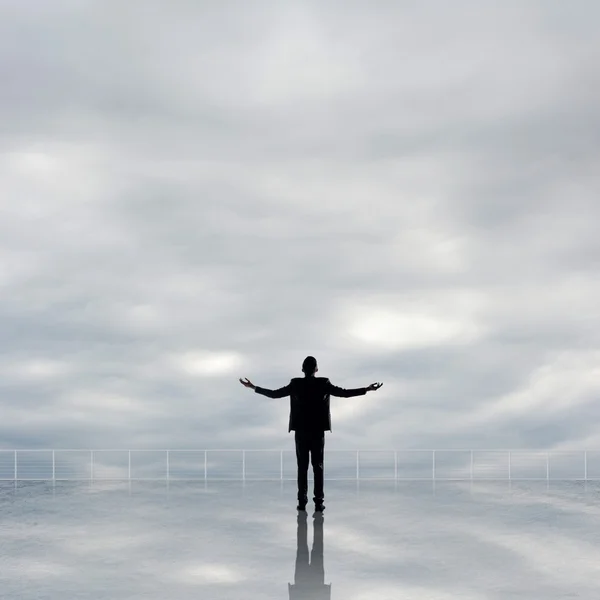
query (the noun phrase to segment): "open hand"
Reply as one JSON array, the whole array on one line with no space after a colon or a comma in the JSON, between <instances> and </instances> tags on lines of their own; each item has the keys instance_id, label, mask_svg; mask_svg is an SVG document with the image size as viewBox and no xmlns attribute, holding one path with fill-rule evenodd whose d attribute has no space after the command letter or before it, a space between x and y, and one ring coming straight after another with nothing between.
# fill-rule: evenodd
<instances>
[{"instance_id":1,"label":"open hand","mask_svg":"<svg viewBox=\"0 0 600 600\"><path fill-rule=\"evenodd\" d=\"M384 383L373 383L366 388L368 392L369 391L375 391L380 388L383 384Z\"/></svg>"},{"instance_id":2,"label":"open hand","mask_svg":"<svg viewBox=\"0 0 600 600\"><path fill-rule=\"evenodd\" d=\"M254 389L256 386L249 381L247 377L245 382L240 377L239 381L246 387Z\"/></svg>"}]
</instances>

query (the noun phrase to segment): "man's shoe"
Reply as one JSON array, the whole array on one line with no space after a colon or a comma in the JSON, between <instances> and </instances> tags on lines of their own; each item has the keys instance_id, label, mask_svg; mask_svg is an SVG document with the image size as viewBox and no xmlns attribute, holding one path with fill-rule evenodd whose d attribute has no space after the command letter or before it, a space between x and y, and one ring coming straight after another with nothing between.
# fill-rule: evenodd
<instances>
[{"instance_id":1,"label":"man's shoe","mask_svg":"<svg viewBox=\"0 0 600 600\"><path fill-rule=\"evenodd\" d=\"M301 511L305 511L306 505L306 503L299 502L297 508L297 510Z\"/></svg>"},{"instance_id":2,"label":"man's shoe","mask_svg":"<svg viewBox=\"0 0 600 600\"><path fill-rule=\"evenodd\" d=\"M323 503L316 503L315 506L315 512L319 512L321 513L324 511L325 507Z\"/></svg>"}]
</instances>

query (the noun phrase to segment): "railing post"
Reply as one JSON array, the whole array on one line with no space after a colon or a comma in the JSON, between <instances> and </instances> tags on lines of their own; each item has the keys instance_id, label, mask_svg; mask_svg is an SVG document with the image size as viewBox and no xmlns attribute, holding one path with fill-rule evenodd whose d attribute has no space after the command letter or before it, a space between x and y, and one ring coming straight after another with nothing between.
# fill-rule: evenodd
<instances>
[{"instance_id":1,"label":"railing post","mask_svg":"<svg viewBox=\"0 0 600 600\"><path fill-rule=\"evenodd\" d=\"M399 479L398 478L397 463L397 451L394 451L394 466L395 480Z\"/></svg>"},{"instance_id":2,"label":"railing post","mask_svg":"<svg viewBox=\"0 0 600 600\"><path fill-rule=\"evenodd\" d=\"M432 480L435 481L435 450L433 450L432 453Z\"/></svg>"},{"instance_id":3,"label":"railing post","mask_svg":"<svg viewBox=\"0 0 600 600\"><path fill-rule=\"evenodd\" d=\"M283 450L280 450L280 480L283 480Z\"/></svg>"},{"instance_id":4,"label":"railing post","mask_svg":"<svg viewBox=\"0 0 600 600\"><path fill-rule=\"evenodd\" d=\"M52 479L54 483L55 481L55 450L52 450Z\"/></svg>"},{"instance_id":5,"label":"railing post","mask_svg":"<svg viewBox=\"0 0 600 600\"><path fill-rule=\"evenodd\" d=\"M205 450L204 453L204 479L206 483L207 477L207 450Z\"/></svg>"},{"instance_id":6,"label":"railing post","mask_svg":"<svg viewBox=\"0 0 600 600\"><path fill-rule=\"evenodd\" d=\"M166 467L167 481L168 481L170 477L170 473L169 454L169 450L166 450Z\"/></svg>"},{"instance_id":7,"label":"railing post","mask_svg":"<svg viewBox=\"0 0 600 600\"><path fill-rule=\"evenodd\" d=\"M90 474L90 478L93 482L93 478L94 472L93 470L94 466L94 457L93 450L90 451L91 455Z\"/></svg>"},{"instance_id":8,"label":"railing post","mask_svg":"<svg viewBox=\"0 0 600 600\"><path fill-rule=\"evenodd\" d=\"M587 464L587 451L584 451L584 480L587 481L587 471L588 473Z\"/></svg>"},{"instance_id":9,"label":"railing post","mask_svg":"<svg viewBox=\"0 0 600 600\"><path fill-rule=\"evenodd\" d=\"M131 450L128 450L128 480L131 481Z\"/></svg>"},{"instance_id":10,"label":"railing post","mask_svg":"<svg viewBox=\"0 0 600 600\"><path fill-rule=\"evenodd\" d=\"M243 474L243 481L245 481L245 450L242 450L242 456L243 462L242 466Z\"/></svg>"},{"instance_id":11,"label":"railing post","mask_svg":"<svg viewBox=\"0 0 600 600\"><path fill-rule=\"evenodd\" d=\"M474 469L474 453L472 449L470 452L470 478L471 482L473 481Z\"/></svg>"},{"instance_id":12,"label":"railing post","mask_svg":"<svg viewBox=\"0 0 600 600\"><path fill-rule=\"evenodd\" d=\"M18 478L18 469L17 450L15 450L14 453L14 481L16 482Z\"/></svg>"}]
</instances>

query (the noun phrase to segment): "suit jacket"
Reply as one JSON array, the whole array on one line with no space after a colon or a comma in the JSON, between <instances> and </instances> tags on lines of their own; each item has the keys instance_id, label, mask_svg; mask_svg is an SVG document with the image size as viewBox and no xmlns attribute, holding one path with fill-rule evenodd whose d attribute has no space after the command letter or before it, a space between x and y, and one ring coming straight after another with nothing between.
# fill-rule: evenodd
<instances>
[{"instance_id":1,"label":"suit jacket","mask_svg":"<svg viewBox=\"0 0 600 600\"><path fill-rule=\"evenodd\" d=\"M312 376L292 378L289 384L276 390L272 390L256 386L255 392L271 398L279 398L290 396L290 412L288 433L293 430L300 431L331 431L330 395L347 398L367 394L367 387L346 389L333 385L327 377L316 377Z\"/></svg>"}]
</instances>

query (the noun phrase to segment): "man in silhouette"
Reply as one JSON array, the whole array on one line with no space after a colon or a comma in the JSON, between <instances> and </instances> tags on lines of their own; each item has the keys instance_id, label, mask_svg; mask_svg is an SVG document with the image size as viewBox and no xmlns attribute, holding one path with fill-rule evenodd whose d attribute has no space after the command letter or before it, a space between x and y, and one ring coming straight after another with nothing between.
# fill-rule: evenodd
<instances>
[{"instance_id":1,"label":"man in silhouette","mask_svg":"<svg viewBox=\"0 0 600 600\"><path fill-rule=\"evenodd\" d=\"M298 470L297 482L298 486L298 510L304 511L308 500L308 477L309 453L313 468L314 480L314 494L315 512L324 511L323 467L325 431L331 430L330 395L347 398L366 394L367 392L379 389L383 383L374 383L367 387L352 389L345 389L333 385L327 377L315 377L318 368L316 359L308 355L301 366L305 377L292 378L289 384L276 390L272 390L256 386L248 380L244 381L240 378L240 382L245 386L254 389L256 393L272 398L279 398L290 396L290 415L288 433L294 429Z\"/></svg>"}]
</instances>

